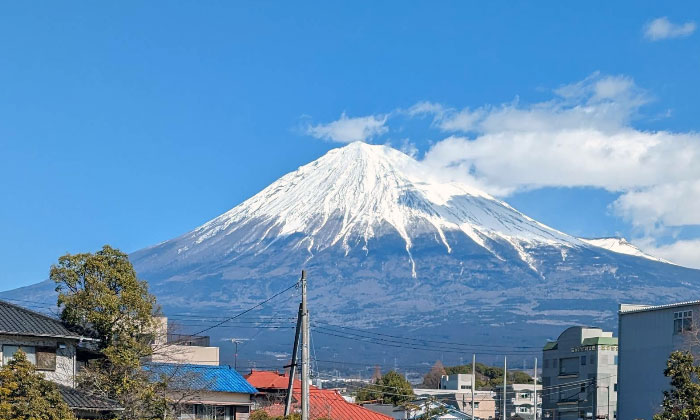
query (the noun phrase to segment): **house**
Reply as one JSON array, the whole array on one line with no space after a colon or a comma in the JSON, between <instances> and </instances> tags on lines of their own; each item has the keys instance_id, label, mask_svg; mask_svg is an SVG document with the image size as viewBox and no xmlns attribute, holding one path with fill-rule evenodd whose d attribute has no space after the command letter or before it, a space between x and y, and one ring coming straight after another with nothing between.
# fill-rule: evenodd
<instances>
[{"instance_id":1,"label":"house","mask_svg":"<svg viewBox=\"0 0 700 420\"><path fill-rule=\"evenodd\" d=\"M234 369L229 366L220 366L165 363L148 363L142 368L151 373L154 380L165 379L168 386L167 397L174 407L176 418L182 420L245 420L249 418L252 402L251 397L258 391Z\"/></svg>"},{"instance_id":2,"label":"house","mask_svg":"<svg viewBox=\"0 0 700 420\"><path fill-rule=\"evenodd\" d=\"M669 355L676 350L695 350L696 354L699 345L697 324L700 313L700 301L694 301L655 306L622 304L619 308L619 346L618 415L621 420L630 420L638 418L650 419L656 412L660 411L664 391L670 389L670 379L663 374Z\"/></svg>"},{"instance_id":3,"label":"house","mask_svg":"<svg viewBox=\"0 0 700 420\"><path fill-rule=\"evenodd\" d=\"M93 353L90 349L90 344L94 344L96 340L83 336L68 329L61 321L28 309L0 300L0 361L3 365L9 362L17 351L21 350L26 354L28 359L46 379L57 384L64 400L79 418L96 418L110 415L122 410L115 401L92 395L75 388L76 375L82 365Z\"/></svg>"},{"instance_id":4,"label":"house","mask_svg":"<svg viewBox=\"0 0 700 420\"><path fill-rule=\"evenodd\" d=\"M369 410L361 406L346 401L342 395L335 390L324 390L310 385L309 406L310 419L329 418L333 420L393 420L392 417ZM284 411L284 398L286 394L290 376L278 372L253 370L250 374L246 375L246 379L260 391L256 399L256 407L274 416L281 416ZM295 379L293 386L293 411L298 412L301 398L301 381Z\"/></svg>"},{"instance_id":5,"label":"house","mask_svg":"<svg viewBox=\"0 0 700 420\"><path fill-rule=\"evenodd\" d=\"M535 416L535 390L537 393L537 417L541 418L542 385L528 384L508 384L506 387L506 410L507 414L506 418L510 419L516 416L524 420L534 420ZM495 388L496 396L496 404L500 415L503 405L503 390L500 386ZM499 414L497 417L501 417Z\"/></svg>"},{"instance_id":6,"label":"house","mask_svg":"<svg viewBox=\"0 0 700 420\"><path fill-rule=\"evenodd\" d=\"M543 388L548 391L542 394L542 418L546 420L562 420L586 418L606 418L611 420L616 417L618 345L618 339L609 332L596 328L578 326L569 328L562 332L556 341L546 343L543 349L543 369L542 374Z\"/></svg>"}]
</instances>

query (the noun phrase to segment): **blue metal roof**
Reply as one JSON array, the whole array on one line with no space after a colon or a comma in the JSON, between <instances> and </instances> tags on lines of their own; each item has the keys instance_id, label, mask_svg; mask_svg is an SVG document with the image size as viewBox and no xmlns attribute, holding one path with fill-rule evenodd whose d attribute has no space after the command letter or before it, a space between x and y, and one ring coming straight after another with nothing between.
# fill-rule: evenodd
<instances>
[{"instance_id":1,"label":"blue metal roof","mask_svg":"<svg viewBox=\"0 0 700 420\"><path fill-rule=\"evenodd\" d=\"M163 375L170 379L170 385L177 389L178 381L189 389L252 394L257 393L257 390L241 375L235 370L229 366L218 366L183 364L159 363L150 363L143 366L143 369L151 373L154 380L159 380Z\"/></svg>"}]
</instances>

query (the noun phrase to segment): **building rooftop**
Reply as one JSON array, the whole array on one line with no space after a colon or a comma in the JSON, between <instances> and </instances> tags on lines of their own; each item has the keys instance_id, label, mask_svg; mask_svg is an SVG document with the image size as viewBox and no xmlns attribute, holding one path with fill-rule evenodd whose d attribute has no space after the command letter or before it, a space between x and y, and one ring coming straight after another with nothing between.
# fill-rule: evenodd
<instances>
[{"instance_id":1,"label":"building rooftop","mask_svg":"<svg viewBox=\"0 0 700 420\"><path fill-rule=\"evenodd\" d=\"M0 300L0 333L44 337L48 337L78 339L86 338L75 332L70 330L59 320L37 312Z\"/></svg>"},{"instance_id":2,"label":"building rooftop","mask_svg":"<svg viewBox=\"0 0 700 420\"><path fill-rule=\"evenodd\" d=\"M592 338L587 338L582 341L582 346L603 345L618 345L618 337L590 337Z\"/></svg>"},{"instance_id":3,"label":"building rooftop","mask_svg":"<svg viewBox=\"0 0 700 420\"><path fill-rule=\"evenodd\" d=\"M348 402L335 390L325 390L309 385L309 397L310 419L329 418L336 420L393 420L391 417L372 411L358 405ZM289 376L273 371L263 371L253 370L250 374L246 375L246 379L257 388L264 389L271 389L286 390L288 386ZM274 404L262 409L272 416L282 416L284 408L282 404ZM298 408L298 402L300 398L301 382L296 378L293 385L293 397L296 402L294 407Z\"/></svg>"},{"instance_id":4,"label":"building rooftop","mask_svg":"<svg viewBox=\"0 0 700 420\"><path fill-rule=\"evenodd\" d=\"M669 304L661 305L648 305L626 304L620 304L619 309L619 314L624 314L642 312L658 310L693 305L700 305L700 300L695 300L693 301L689 301Z\"/></svg>"},{"instance_id":5,"label":"building rooftop","mask_svg":"<svg viewBox=\"0 0 700 420\"><path fill-rule=\"evenodd\" d=\"M95 411L99 412L112 411L123 411L123 408L119 406L118 402L110 399L94 395L82 390L76 389L61 385L57 385L61 396L70 409L74 410Z\"/></svg>"},{"instance_id":6,"label":"building rooftop","mask_svg":"<svg viewBox=\"0 0 700 420\"><path fill-rule=\"evenodd\" d=\"M242 376L234 369L229 366L196 365L190 364L160 363L149 363L143 366L144 370L148 371L156 377L164 375L170 378L173 382L173 386L177 388L177 381L183 382L188 389L251 394L257 393L257 389L253 386Z\"/></svg>"}]
</instances>

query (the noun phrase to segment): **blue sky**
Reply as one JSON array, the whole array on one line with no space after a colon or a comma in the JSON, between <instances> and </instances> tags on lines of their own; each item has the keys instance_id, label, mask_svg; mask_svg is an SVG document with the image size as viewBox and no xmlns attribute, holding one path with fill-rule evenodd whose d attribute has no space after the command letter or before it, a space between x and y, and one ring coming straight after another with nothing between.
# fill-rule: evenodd
<instances>
[{"instance_id":1,"label":"blue sky","mask_svg":"<svg viewBox=\"0 0 700 420\"><path fill-rule=\"evenodd\" d=\"M586 236L624 235L649 251L685 264L700 266L700 182L698 100L700 90L700 35L694 29L700 14L698 2L538 2L367 2L263 2L204 2L31 2L4 3L0 8L0 256L0 291L46 279L50 265L65 252L95 251L106 242L129 252L177 236L228 210L281 176L349 139L392 144L437 167L463 168L465 177L488 188L530 216L572 234Z\"/></svg>"}]
</instances>

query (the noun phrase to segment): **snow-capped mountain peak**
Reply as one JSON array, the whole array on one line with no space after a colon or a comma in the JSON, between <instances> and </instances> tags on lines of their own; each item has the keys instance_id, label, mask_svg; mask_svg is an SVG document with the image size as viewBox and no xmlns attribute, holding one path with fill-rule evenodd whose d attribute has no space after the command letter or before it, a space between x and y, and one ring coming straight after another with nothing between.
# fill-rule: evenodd
<instances>
[{"instance_id":1,"label":"snow-capped mountain peak","mask_svg":"<svg viewBox=\"0 0 700 420\"><path fill-rule=\"evenodd\" d=\"M414 159L391 147L357 142L330 151L320 158L282 177L251 198L187 235L188 243L179 252L195 252L196 248L220 242L222 238L237 232L252 232L236 236L236 241L225 245L232 250L265 248L270 241L293 235L300 235L298 246L307 249L309 259L318 251L333 246L342 246L346 253L357 245L369 253L369 241L380 235L393 232L402 237L410 262L414 264L411 254L414 240L419 235L433 235L449 254L453 248L446 236L446 231L459 231L469 236L474 242L491 251L490 240L507 241L534 270L526 248L533 243L557 244L570 247L582 245L579 240L535 221L486 193L463 183L440 181Z\"/></svg>"},{"instance_id":2,"label":"snow-capped mountain peak","mask_svg":"<svg viewBox=\"0 0 700 420\"><path fill-rule=\"evenodd\" d=\"M611 237L607 238L598 238L590 239L578 238L582 241L588 244L602 248L614 252L622 254L635 256L666 263L673 264L669 261L650 255L646 253L623 238Z\"/></svg>"}]
</instances>

